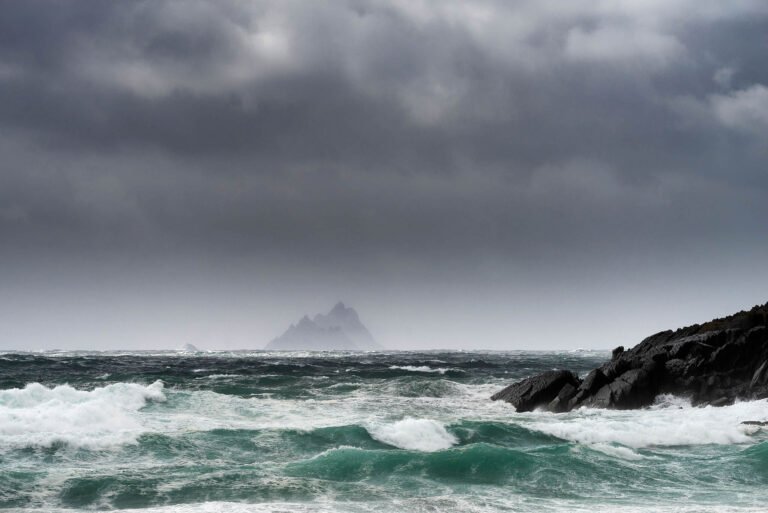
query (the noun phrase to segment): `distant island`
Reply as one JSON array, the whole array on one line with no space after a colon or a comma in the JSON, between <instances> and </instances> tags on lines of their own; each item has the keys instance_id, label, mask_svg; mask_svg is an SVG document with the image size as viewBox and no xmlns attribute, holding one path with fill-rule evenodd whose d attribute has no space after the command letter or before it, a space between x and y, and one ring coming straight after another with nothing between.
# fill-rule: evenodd
<instances>
[{"instance_id":1,"label":"distant island","mask_svg":"<svg viewBox=\"0 0 768 513\"><path fill-rule=\"evenodd\" d=\"M266 347L267 350L358 350L365 351L382 349L365 326L361 322L357 313L353 308L345 306L343 302L338 302L326 315L318 314L311 319L305 315L297 324L293 324L280 336L271 341Z\"/></svg>"}]
</instances>

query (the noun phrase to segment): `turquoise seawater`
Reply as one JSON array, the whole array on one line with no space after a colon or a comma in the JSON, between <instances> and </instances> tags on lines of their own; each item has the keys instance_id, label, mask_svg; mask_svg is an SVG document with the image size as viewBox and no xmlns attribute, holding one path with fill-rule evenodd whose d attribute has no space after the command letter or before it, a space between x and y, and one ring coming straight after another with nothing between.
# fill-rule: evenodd
<instances>
[{"instance_id":1,"label":"turquoise seawater","mask_svg":"<svg viewBox=\"0 0 768 513\"><path fill-rule=\"evenodd\" d=\"M741 421L768 419L768 401L746 402L723 408L693 408L682 398L660 397L653 407L636 411L581 410L558 415L542 412L518 414L508 405L488 400L490 395L517 379L552 368L568 368L584 373L608 358L604 352L462 352L296 353L239 352L205 353L0 353L0 508L23 512L90 511L185 512L543 512L768 511L768 432Z\"/></svg>"}]
</instances>

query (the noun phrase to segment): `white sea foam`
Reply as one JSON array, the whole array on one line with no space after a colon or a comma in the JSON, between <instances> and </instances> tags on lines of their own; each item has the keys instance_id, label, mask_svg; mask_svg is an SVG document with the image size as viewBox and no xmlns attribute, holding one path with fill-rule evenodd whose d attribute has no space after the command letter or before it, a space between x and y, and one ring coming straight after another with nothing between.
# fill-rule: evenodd
<instances>
[{"instance_id":1,"label":"white sea foam","mask_svg":"<svg viewBox=\"0 0 768 513\"><path fill-rule=\"evenodd\" d=\"M135 414L149 401L164 401L163 382L158 381L148 386L131 383L118 383L88 391L78 390L68 385L49 388L38 383L30 383L22 389L9 389L0 391L0 449L36 446L49 446L56 443L65 443L72 446L88 448L102 448L134 442L144 429Z\"/></svg>"},{"instance_id":2,"label":"white sea foam","mask_svg":"<svg viewBox=\"0 0 768 513\"><path fill-rule=\"evenodd\" d=\"M566 414L533 413L520 415L521 425L565 439L586 444L618 444L635 449L648 447L719 444L742 444L754 442L749 427L740 423L746 420L762 420L768 418L768 401L743 402L723 407L693 407L685 400L667 397L658 402L654 407L648 409L625 411L590 409L582 409Z\"/></svg>"},{"instance_id":3,"label":"white sea foam","mask_svg":"<svg viewBox=\"0 0 768 513\"><path fill-rule=\"evenodd\" d=\"M400 366L394 365L389 367L389 369L394 370L404 370L414 372L435 373L444 374L451 369L445 368L434 368L427 366L410 366L408 365L404 366Z\"/></svg>"},{"instance_id":4,"label":"white sea foam","mask_svg":"<svg viewBox=\"0 0 768 513\"><path fill-rule=\"evenodd\" d=\"M601 443L591 444L590 448L594 450L610 456L632 461L645 459L646 458L633 450L627 447Z\"/></svg>"},{"instance_id":5,"label":"white sea foam","mask_svg":"<svg viewBox=\"0 0 768 513\"><path fill-rule=\"evenodd\" d=\"M266 394L254 397L245 397L217 393L209 390L189 391L172 390L167 393L169 405L161 411L142 411L142 422L147 431L169 433L222 429L287 429L307 431L319 428L355 424L369 426L385 425L391 421L394 412L405 417L419 418L428 412L431 419L446 425L466 419L509 421L512 413L508 404L490 401L488 397L499 387L495 385L469 385L451 382L452 393L444 397L428 396L419 397L405 396L388 383L362 384L351 382L353 390L344 395L325 395L320 393L314 398L280 398ZM343 386L343 382L327 389Z\"/></svg>"},{"instance_id":6,"label":"white sea foam","mask_svg":"<svg viewBox=\"0 0 768 513\"><path fill-rule=\"evenodd\" d=\"M456 444L458 440L446 430L442 424L430 419L423 419L407 418L394 423L370 427L368 430L372 437L387 444L403 449L430 452L447 449Z\"/></svg>"},{"instance_id":7,"label":"white sea foam","mask_svg":"<svg viewBox=\"0 0 768 513\"><path fill-rule=\"evenodd\" d=\"M450 381L445 383L452 392L444 397L432 396L404 396L397 383L383 382L371 383L341 382L325 389L332 393L327 395L321 391L312 398L284 398L267 394L251 397L223 394L208 390L187 391L171 390L167 392L168 408L141 412L141 422L148 431L168 434L216 429L287 429L308 431L319 428L353 424L372 426L390 423L394 412L405 417L419 418L429 411L429 417L445 425L467 418L485 418L509 420L511 412L508 405L487 399L497 389L497 385L467 385ZM351 392L340 395L335 392L336 387L351 385ZM213 379L207 375L197 379Z\"/></svg>"}]
</instances>

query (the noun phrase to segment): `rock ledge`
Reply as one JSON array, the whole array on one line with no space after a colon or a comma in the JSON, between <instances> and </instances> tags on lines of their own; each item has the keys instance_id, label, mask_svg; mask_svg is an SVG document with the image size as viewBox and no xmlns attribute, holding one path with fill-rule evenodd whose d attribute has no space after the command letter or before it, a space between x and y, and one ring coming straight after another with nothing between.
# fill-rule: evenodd
<instances>
[{"instance_id":1,"label":"rock ledge","mask_svg":"<svg viewBox=\"0 0 768 513\"><path fill-rule=\"evenodd\" d=\"M493 395L490 399L508 401L520 412L541 408L556 412L564 412L583 406L622 409L640 408L651 404L657 395L668 393L689 397L695 405L707 405L719 406L731 404L738 399L760 399L768 397L768 303L730 316L672 331L664 331L648 337L635 347L625 351L623 347L614 348L611 360L589 373L583 380L568 370L548 371L513 384Z\"/></svg>"}]
</instances>

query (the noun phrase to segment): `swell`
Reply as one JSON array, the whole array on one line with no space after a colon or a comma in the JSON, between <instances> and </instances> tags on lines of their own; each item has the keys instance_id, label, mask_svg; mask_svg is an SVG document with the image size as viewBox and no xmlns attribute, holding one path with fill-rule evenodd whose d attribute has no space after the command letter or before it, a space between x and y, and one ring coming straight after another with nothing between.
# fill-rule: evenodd
<instances>
[{"instance_id":1,"label":"swell","mask_svg":"<svg viewBox=\"0 0 768 513\"><path fill-rule=\"evenodd\" d=\"M289 464L286 468L286 474L297 477L305 477L335 481L348 481L381 480L386 478L413 477L469 483L501 483L513 478L521 478L531 474L536 467L536 459L532 456L520 451L483 444L471 445L434 453L391 450L369 450L350 447L342 447L330 450L308 460Z\"/></svg>"},{"instance_id":2,"label":"swell","mask_svg":"<svg viewBox=\"0 0 768 513\"><path fill-rule=\"evenodd\" d=\"M627 483L632 483L632 493L657 496L670 501L681 500L685 490L710 488L712 494L733 493L745 484L762 485L768 483L768 442L736 450L718 446L705 453L692 453L681 450L668 454L639 450L640 459L629 459L595 447L567 441L511 423L473 421L444 426L456 440L454 447L430 452L402 449L376 439L372 426L346 425L305 430L285 429L220 429L172 434L144 433L135 444L124 445L119 451L70 451L52 448L25 449L11 455L16 462L27 460L26 468L3 473L4 479L0 484L0 504L9 507L35 506L30 500L50 477L29 469L57 461L63 468L88 466L74 475L67 475L41 499L45 504L88 509L132 508L211 501L312 501L331 496L341 500L389 500L401 496L418 496L420 490L466 491L471 486L501 486L506 493L569 500L613 495L626 492Z\"/></svg>"},{"instance_id":3,"label":"swell","mask_svg":"<svg viewBox=\"0 0 768 513\"><path fill-rule=\"evenodd\" d=\"M742 475L750 481L756 481L763 485L768 484L768 440L744 449L740 455L739 453L739 458L744 460L751 471Z\"/></svg>"}]
</instances>

